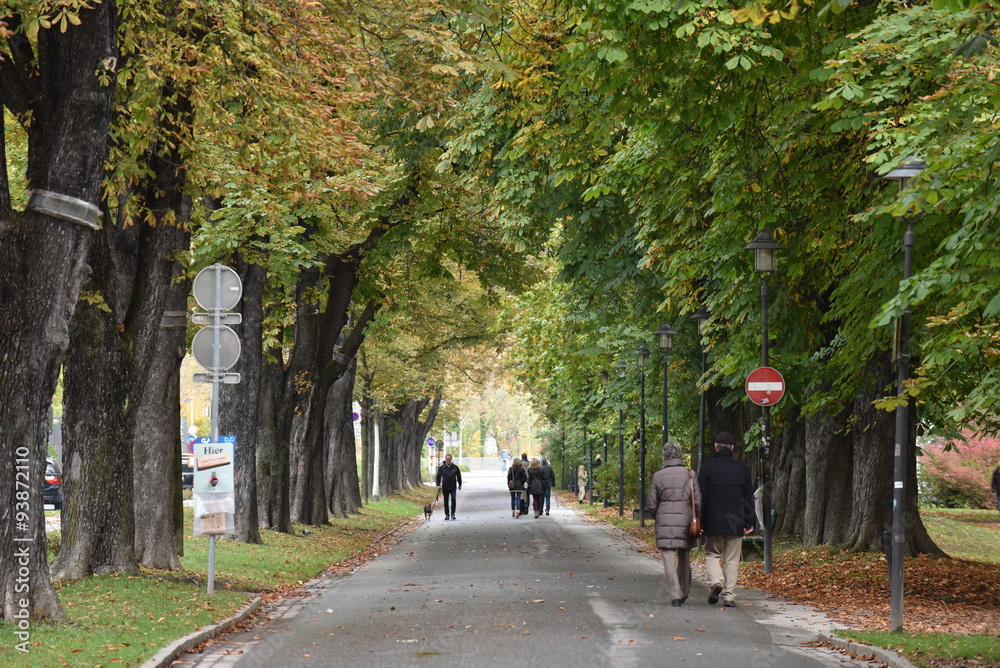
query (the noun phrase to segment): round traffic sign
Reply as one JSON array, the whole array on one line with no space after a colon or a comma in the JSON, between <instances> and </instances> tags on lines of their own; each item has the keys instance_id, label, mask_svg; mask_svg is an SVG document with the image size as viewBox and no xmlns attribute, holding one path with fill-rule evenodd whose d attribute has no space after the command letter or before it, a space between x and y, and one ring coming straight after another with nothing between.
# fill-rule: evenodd
<instances>
[{"instance_id":1,"label":"round traffic sign","mask_svg":"<svg viewBox=\"0 0 1000 668\"><path fill-rule=\"evenodd\" d=\"M216 263L200 271L193 281L192 288L196 302L204 309L209 311L216 310L229 311L237 305L242 295L242 282L237 273L229 267Z\"/></svg>"},{"instance_id":2,"label":"round traffic sign","mask_svg":"<svg viewBox=\"0 0 1000 668\"><path fill-rule=\"evenodd\" d=\"M222 325L217 328L211 326L202 328L193 337L191 347L192 353L198 363L207 370L216 372L229 369L238 361L241 351L241 345L239 337L230 327ZM216 332L218 332L218 366L216 366L214 357Z\"/></svg>"},{"instance_id":3,"label":"round traffic sign","mask_svg":"<svg viewBox=\"0 0 1000 668\"><path fill-rule=\"evenodd\" d=\"M434 437L428 437L426 441L427 445L432 446L434 445L436 441Z\"/></svg>"},{"instance_id":4,"label":"round traffic sign","mask_svg":"<svg viewBox=\"0 0 1000 668\"><path fill-rule=\"evenodd\" d=\"M747 395L753 403L763 406L769 406L777 403L783 397L785 390L785 382L780 372L771 367L759 367L751 372L746 379L745 387Z\"/></svg>"}]
</instances>

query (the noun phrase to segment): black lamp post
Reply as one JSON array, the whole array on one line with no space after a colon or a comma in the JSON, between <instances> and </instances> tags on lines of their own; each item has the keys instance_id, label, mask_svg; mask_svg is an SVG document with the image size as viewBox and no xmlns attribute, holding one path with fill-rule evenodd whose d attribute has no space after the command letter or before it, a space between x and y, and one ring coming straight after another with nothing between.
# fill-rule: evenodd
<instances>
[{"instance_id":1,"label":"black lamp post","mask_svg":"<svg viewBox=\"0 0 1000 668\"><path fill-rule=\"evenodd\" d=\"M909 416L907 403L903 396L906 382L909 376L911 311L908 304L898 322L897 381L897 393L900 398L895 417L894 485L893 490L892 535L892 547L890 567L891 632L903 631L903 586L905 541L906 461ZM921 173L927 166L920 158L910 157L894 170L885 175L885 180L897 181L900 194L904 191L910 179ZM919 220L920 214L916 216L904 216L907 228L903 238L904 256L904 280L911 278L914 237L913 225Z\"/></svg>"},{"instance_id":2,"label":"black lamp post","mask_svg":"<svg viewBox=\"0 0 1000 668\"><path fill-rule=\"evenodd\" d=\"M620 406L619 411L618 428L619 450L619 468L618 495L619 517L624 516L624 439L623 435L624 421L624 408ZM627 364L623 359L615 366L619 380L626 378Z\"/></svg>"},{"instance_id":3,"label":"black lamp post","mask_svg":"<svg viewBox=\"0 0 1000 668\"><path fill-rule=\"evenodd\" d=\"M705 399L705 393L703 389L700 393L697 453L692 453L691 463L699 470L701 469L703 453L705 448L705 414L706 410ZM701 377L703 378L706 372L707 354L702 340L705 333L705 322L710 316L709 312L703 305L690 317L697 322L697 330L701 355Z\"/></svg>"},{"instance_id":4,"label":"black lamp post","mask_svg":"<svg viewBox=\"0 0 1000 668\"><path fill-rule=\"evenodd\" d=\"M651 353L643 343L635 352L637 359L637 364L640 374L640 474L639 523L640 527L644 527L645 511L645 470L646 448L645 417L644 401L645 389L645 376L643 368Z\"/></svg>"},{"instance_id":5,"label":"black lamp post","mask_svg":"<svg viewBox=\"0 0 1000 668\"><path fill-rule=\"evenodd\" d=\"M665 322L654 333L658 338L659 348L662 354L663 388L662 423L662 444L665 445L669 440L668 413L668 399L669 395L668 380L668 375L669 353L672 347L672 338L677 332L673 329L669 323Z\"/></svg>"},{"instance_id":6,"label":"black lamp post","mask_svg":"<svg viewBox=\"0 0 1000 668\"><path fill-rule=\"evenodd\" d=\"M763 228L753 241L744 248L753 250L755 255L755 272L761 277L762 350L762 366L769 366L768 301L768 279L774 268L774 252L784 247L774 241L769 230ZM769 451L771 434L770 423L770 406L762 406L763 421L762 426L762 446L758 461L763 492L763 533L764 573L771 573L773 569L772 562L772 536Z\"/></svg>"},{"instance_id":7,"label":"black lamp post","mask_svg":"<svg viewBox=\"0 0 1000 668\"><path fill-rule=\"evenodd\" d=\"M603 444L602 465L606 465L608 460L608 434L606 430L603 433ZM601 382L606 396L607 386L609 382L609 373L605 370L600 372ZM603 507L608 507L608 502L606 489L602 484L601 495L601 499Z\"/></svg>"}]
</instances>

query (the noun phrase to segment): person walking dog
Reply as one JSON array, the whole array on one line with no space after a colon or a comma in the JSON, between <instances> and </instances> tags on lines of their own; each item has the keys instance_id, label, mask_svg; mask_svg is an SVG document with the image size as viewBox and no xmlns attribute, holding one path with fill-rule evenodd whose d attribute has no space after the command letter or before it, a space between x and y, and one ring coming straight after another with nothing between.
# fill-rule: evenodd
<instances>
[{"instance_id":1,"label":"person walking dog","mask_svg":"<svg viewBox=\"0 0 1000 668\"><path fill-rule=\"evenodd\" d=\"M663 557L666 589L671 599L671 605L677 607L682 606L690 594L691 580L690 550L696 546L697 537L690 534L692 520L700 516L702 504L700 489L694 483L692 471L685 467L680 446L675 443L668 443L663 446L662 455L663 468L654 474L646 500L646 507L650 509L654 518L657 543Z\"/></svg>"},{"instance_id":2,"label":"person walking dog","mask_svg":"<svg viewBox=\"0 0 1000 668\"><path fill-rule=\"evenodd\" d=\"M703 504L702 521L705 536L706 568L710 589L708 604L717 604L721 594L725 607L735 607L735 591L742 545L742 537L753 530L755 521L752 478L749 467L744 463L733 458L734 437L728 432L720 432L715 439L715 457L704 464L699 472L698 479Z\"/></svg>"},{"instance_id":3,"label":"person walking dog","mask_svg":"<svg viewBox=\"0 0 1000 668\"><path fill-rule=\"evenodd\" d=\"M452 520L456 519L455 515L456 505L457 490L461 490L462 484L462 479L461 472L458 466L452 463L452 456L450 453L445 456L445 461L438 469L436 477L436 485L443 494L444 500L445 520Z\"/></svg>"}]
</instances>

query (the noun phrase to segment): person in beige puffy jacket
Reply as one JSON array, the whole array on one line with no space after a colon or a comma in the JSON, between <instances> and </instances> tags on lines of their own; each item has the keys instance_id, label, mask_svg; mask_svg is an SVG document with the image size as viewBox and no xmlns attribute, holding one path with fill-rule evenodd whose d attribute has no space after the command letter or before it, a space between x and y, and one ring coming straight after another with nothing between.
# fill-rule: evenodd
<instances>
[{"instance_id":1,"label":"person in beige puffy jacket","mask_svg":"<svg viewBox=\"0 0 1000 668\"><path fill-rule=\"evenodd\" d=\"M697 539L690 536L689 529L692 518L692 493L694 510L700 517L701 509L701 498L699 486L693 481L693 473L685 467L680 447L675 443L666 443L663 448L663 468L653 475L645 506L650 509L655 521L656 539L664 560L665 585L673 607L682 606L690 594L691 580L690 550L696 546Z\"/></svg>"}]
</instances>

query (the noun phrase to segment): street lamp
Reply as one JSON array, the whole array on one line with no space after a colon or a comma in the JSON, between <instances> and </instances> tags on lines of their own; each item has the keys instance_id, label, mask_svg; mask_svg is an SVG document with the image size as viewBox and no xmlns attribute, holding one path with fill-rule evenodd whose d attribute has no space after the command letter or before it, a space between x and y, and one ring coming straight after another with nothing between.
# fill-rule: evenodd
<instances>
[{"instance_id":1,"label":"street lamp","mask_svg":"<svg viewBox=\"0 0 1000 668\"><path fill-rule=\"evenodd\" d=\"M604 370L600 372L601 382L604 388L604 395L602 398L602 407L605 399L610 376L608 371ZM602 465L606 465L608 460L608 434L605 430L603 433L603 444ZM602 484L601 494L602 506L606 508L608 504L606 489Z\"/></svg>"},{"instance_id":2,"label":"street lamp","mask_svg":"<svg viewBox=\"0 0 1000 668\"><path fill-rule=\"evenodd\" d=\"M668 375L669 353L672 348L672 338L677 332L673 329L669 323L665 322L653 333L658 337L659 347L662 354L663 378L662 432L662 445L666 445L669 440L668 413L668 399L669 395L668 384Z\"/></svg>"},{"instance_id":3,"label":"street lamp","mask_svg":"<svg viewBox=\"0 0 1000 668\"><path fill-rule=\"evenodd\" d=\"M774 252L784 247L774 241L769 230L765 228L760 231L755 238L745 249L755 251L755 271L761 279L762 350L761 355L763 368L769 366L768 301L768 279L774 270ZM769 472L769 448L771 435L770 422L770 406L762 406L762 447L758 460L758 464L763 492L762 506L763 514L763 533L764 573L772 573L772 537L771 502Z\"/></svg>"},{"instance_id":4,"label":"street lamp","mask_svg":"<svg viewBox=\"0 0 1000 668\"><path fill-rule=\"evenodd\" d=\"M619 444L619 471L618 494L619 517L624 516L624 440L623 436L624 420L624 411L623 404L621 404L619 410L618 430ZM615 366L618 378L623 380L626 376L627 364L624 360L620 360Z\"/></svg>"},{"instance_id":5,"label":"street lamp","mask_svg":"<svg viewBox=\"0 0 1000 668\"><path fill-rule=\"evenodd\" d=\"M645 511L645 470L646 448L645 419L644 401L645 387L645 376L643 368L650 355L650 351L646 348L645 344L640 344L640 346L635 352L637 359L637 364L640 374L640 483L639 506L639 523L640 527L644 527Z\"/></svg>"},{"instance_id":6,"label":"street lamp","mask_svg":"<svg viewBox=\"0 0 1000 668\"><path fill-rule=\"evenodd\" d=\"M696 458L692 455L692 464L696 464L697 469L700 470L702 464L702 460L705 443L705 416L706 408L705 399L706 399L704 390L700 391L697 455ZM697 330L701 355L701 377L704 378L706 371L707 356L705 347L702 340L705 334L705 321L710 317L710 313L703 305L690 317L697 322Z\"/></svg>"},{"instance_id":7,"label":"street lamp","mask_svg":"<svg viewBox=\"0 0 1000 668\"><path fill-rule=\"evenodd\" d=\"M908 439L908 407L904 395L905 385L909 376L911 311L908 303L897 324L899 333L897 359L897 391L900 401L896 408L895 423L894 475L892 525L892 547L890 568L891 632L903 631L903 584L905 537L905 513L906 447ZM901 194L912 178L920 174L928 165L921 159L911 156L895 169L885 175L884 179L897 182ZM914 240L913 226L920 218L919 212L916 216L904 216L907 228L903 238L904 256L904 281L911 277Z\"/></svg>"}]
</instances>

